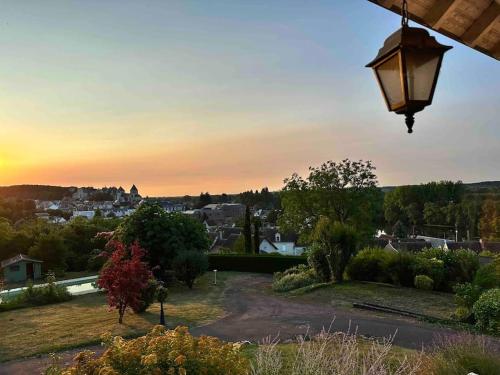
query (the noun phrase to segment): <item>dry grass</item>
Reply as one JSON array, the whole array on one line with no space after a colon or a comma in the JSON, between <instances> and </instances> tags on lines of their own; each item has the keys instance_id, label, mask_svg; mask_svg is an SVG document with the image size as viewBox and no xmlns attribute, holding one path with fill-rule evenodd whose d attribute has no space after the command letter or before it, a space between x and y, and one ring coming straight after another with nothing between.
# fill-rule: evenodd
<instances>
[{"instance_id":1,"label":"dry grass","mask_svg":"<svg viewBox=\"0 0 500 375\"><path fill-rule=\"evenodd\" d=\"M440 292L418 290L414 288L395 287L389 285L373 283L350 282L346 282L341 284L332 284L312 290L306 293L291 293L290 295L305 302L313 302L328 303L334 306L339 306L348 307L354 302L365 302L378 304L410 311L431 316L442 319L448 319L454 311L456 306L454 300L453 294Z\"/></svg>"},{"instance_id":2,"label":"dry grass","mask_svg":"<svg viewBox=\"0 0 500 375\"><path fill-rule=\"evenodd\" d=\"M354 334L337 332L331 333L324 331L308 341L299 338L295 344L280 345L269 338L260 344L251 355L252 360L250 375L257 375L390 375L406 375L417 374L422 362L422 354L411 351L402 351L392 346L392 342L390 338L382 342L368 342L359 338Z\"/></svg>"},{"instance_id":3,"label":"dry grass","mask_svg":"<svg viewBox=\"0 0 500 375\"><path fill-rule=\"evenodd\" d=\"M58 304L22 309L0 313L0 362L26 356L94 343L98 343L101 335L106 332L110 332L114 335L129 336L135 336L143 334L159 321L159 304L154 304L144 313L136 315L128 311L124 318L124 324L118 324L118 315L116 311L109 311L104 294L91 294L74 298L72 301ZM204 324L214 320L223 315L222 301L224 284L234 274L221 272L218 276L218 286L211 285L211 274L202 277L192 291L180 286L170 289L165 312L168 327L174 327L179 324L191 326Z\"/></svg>"}]
</instances>

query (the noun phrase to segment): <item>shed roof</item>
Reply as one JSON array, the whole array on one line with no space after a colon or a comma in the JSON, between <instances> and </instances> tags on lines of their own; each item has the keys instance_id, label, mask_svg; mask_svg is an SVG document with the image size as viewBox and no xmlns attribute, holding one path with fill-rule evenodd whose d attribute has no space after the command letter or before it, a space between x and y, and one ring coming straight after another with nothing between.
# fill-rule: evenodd
<instances>
[{"instance_id":1,"label":"shed roof","mask_svg":"<svg viewBox=\"0 0 500 375\"><path fill-rule=\"evenodd\" d=\"M5 260L1 262L1 268L4 268L8 266L12 265L21 261L26 261L30 262L43 263L43 261L34 259L29 257L28 255L23 254L19 254L11 258Z\"/></svg>"},{"instance_id":2,"label":"shed roof","mask_svg":"<svg viewBox=\"0 0 500 375\"><path fill-rule=\"evenodd\" d=\"M479 51L500 61L500 0L407 0L409 19ZM401 0L368 0L397 14L401 14Z\"/></svg>"}]
</instances>

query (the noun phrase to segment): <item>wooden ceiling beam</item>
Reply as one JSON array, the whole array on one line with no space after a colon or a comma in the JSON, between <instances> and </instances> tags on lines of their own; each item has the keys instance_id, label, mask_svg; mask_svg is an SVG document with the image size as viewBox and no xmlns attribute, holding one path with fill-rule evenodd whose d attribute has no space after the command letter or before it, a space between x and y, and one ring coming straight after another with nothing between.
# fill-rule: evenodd
<instances>
[{"instance_id":1,"label":"wooden ceiling beam","mask_svg":"<svg viewBox=\"0 0 500 375\"><path fill-rule=\"evenodd\" d=\"M464 42L470 45L475 46L480 39L482 35L486 33L496 22L500 22L500 4L495 1L493 1L488 8L485 9L468 30L465 31L460 37Z\"/></svg>"},{"instance_id":2,"label":"wooden ceiling beam","mask_svg":"<svg viewBox=\"0 0 500 375\"><path fill-rule=\"evenodd\" d=\"M428 11L423 17L422 19L425 23L431 27L433 27L441 21L445 16L452 6L457 0L438 0Z\"/></svg>"}]
</instances>

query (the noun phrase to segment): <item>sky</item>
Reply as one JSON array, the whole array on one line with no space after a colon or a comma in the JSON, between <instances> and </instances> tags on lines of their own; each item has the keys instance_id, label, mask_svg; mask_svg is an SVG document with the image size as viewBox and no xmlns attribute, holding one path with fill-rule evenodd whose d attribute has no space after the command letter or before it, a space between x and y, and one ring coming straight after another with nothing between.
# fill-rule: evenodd
<instances>
[{"instance_id":1,"label":"sky","mask_svg":"<svg viewBox=\"0 0 500 375\"><path fill-rule=\"evenodd\" d=\"M372 160L381 185L411 184L444 179L468 181L500 180L500 62L433 32L439 42L455 47L446 53L432 106L417 114L413 135L407 135L403 117L388 112L371 70L364 67L376 54L386 37L400 27L400 17L365 0L251 0L200 0L196 1L136 0L0 0L0 185L25 184L46 184L68 186L131 186L134 182L143 196L196 195L203 191L233 193L267 186L273 190L283 187L283 179L295 172L305 174L308 168L329 160L354 159Z\"/></svg>"}]
</instances>

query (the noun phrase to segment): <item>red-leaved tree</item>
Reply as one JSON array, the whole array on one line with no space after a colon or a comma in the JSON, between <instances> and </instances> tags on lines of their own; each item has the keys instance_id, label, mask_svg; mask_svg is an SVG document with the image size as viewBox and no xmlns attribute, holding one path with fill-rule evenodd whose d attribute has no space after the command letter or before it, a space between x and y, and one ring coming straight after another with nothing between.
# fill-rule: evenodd
<instances>
[{"instance_id":1,"label":"red-leaved tree","mask_svg":"<svg viewBox=\"0 0 500 375\"><path fill-rule=\"evenodd\" d=\"M107 244L107 248L111 251L107 262L101 270L97 283L99 287L106 290L109 306L118 310L119 314L119 323L123 323L123 316L127 307L136 308L140 303L141 291L148 286L148 281L153 277L147 263L142 261L146 253L136 242L128 247L119 241L112 241Z\"/></svg>"}]
</instances>

